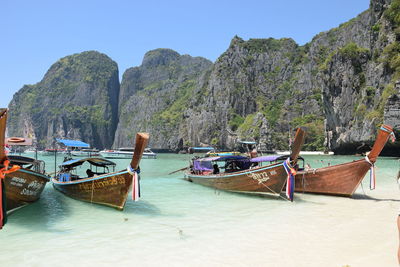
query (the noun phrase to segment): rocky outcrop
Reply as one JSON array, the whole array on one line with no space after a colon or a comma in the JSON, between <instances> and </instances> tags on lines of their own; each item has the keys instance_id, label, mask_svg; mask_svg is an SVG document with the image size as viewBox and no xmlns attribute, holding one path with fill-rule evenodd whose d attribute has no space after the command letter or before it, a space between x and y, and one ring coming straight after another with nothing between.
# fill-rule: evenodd
<instances>
[{"instance_id":1,"label":"rocky outcrop","mask_svg":"<svg viewBox=\"0 0 400 267\"><path fill-rule=\"evenodd\" d=\"M387 11L391 9L390 1L371 1L370 9L338 28L325 33L325 38L334 37L331 42L329 53L320 66L321 85L323 96L323 104L326 120L326 131L329 138L329 145L331 149L340 154L349 153L354 153L359 146L365 143L370 144L374 141L377 127L384 122L391 124L393 122L384 121L384 107L388 97L393 93L393 86L397 71L390 64L391 58L390 54L393 46L397 44L395 31Z\"/></svg>"},{"instance_id":2,"label":"rocky outcrop","mask_svg":"<svg viewBox=\"0 0 400 267\"><path fill-rule=\"evenodd\" d=\"M40 141L39 147L53 147L54 138L67 138L78 139L89 143L94 147L102 148L111 146L118 120L117 114L118 110L119 84L117 64L106 55L93 51L89 51L65 57L53 64L40 82L34 85L26 85L15 94L9 106L10 111L9 115L8 132L10 136L31 136Z\"/></svg>"},{"instance_id":3,"label":"rocky outcrop","mask_svg":"<svg viewBox=\"0 0 400 267\"><path fill-rule=\"evenodd\" d=\"M389 97L387 102L385 106L384 121L395 129L400 130L400 81L399 79L396 83L395 90L395 94L394 94Z\"/></svg>"},{"instance_id":4,"label":"rocky outcrop","mask_svg":"<svg viewBox=\"0 0 400 267\"><path fill-rule=\"evenodd\" d=\"M187 143L197 145L201 142L221 147L234 148L237 139L245 139L256 140L260 145L272 149L281 148L288 149L288 133L290 129L296 127L299 122L296 118L309 115L309 119L314 122L323 117L318 104L318 99L311 98L314 93L311 88L304 88L300 86L299 68L303 61L304 52L303 48L298 46L292 39L252 39L245 41L236 36L231 42L230 46L226 52L218 58L213 68L200 106L196 106L188 111L189 116L186 122L189 128ZM301 105L306 100L308 107Z\"/></svg>"},{"instance_id":5,"label":"rocky outcrop","mask_svg":"<svg viewBox=\"0 0 400 267\"><path fill-rule=\"evenodd\" d=\"M93 56L74 55L61 60L52 67L40 83L22 88L15 96L10 106L12 121L10 128L13 134L31 134L50 143L52 136L67 136L89 140L99 147L113 147L132 146L135 132L146 131L151 134L150 146L161 149L179 150L185 147L206 144L232 150L239 139L256 140L264 150L288 149L288 141L296 127L305 127L308 133L304 149L313 150L329 149L339 153L356 153L359 147L367 147L373 142L378 126L383 122L399 127L399 93L395 83L400 79L400 0L371 0L370 8L353 19L316 36L302 47L289 38L277 39L251 39L246 41L237 36L233 38L228 49L213 63L203 58L182 55L170 49L158 49L147 52L141 65L125 70L119 90L116 64L104 56L93 52L85 52ZM108 68L101 68L103 75L95 75L94 71L99 64Z\"/></svg>"},{"instance_id":6,"label":"rocky outcrop","mask_svg":"<svg viewBox=\"0 0 400 267\"><path fill-rule=\"evenodd\" d=\"M119 123L115 134L114 147L130 146L133 145L135 132L144 131L151 133L150 145L155 148L164 149L176 149L181 141L181 137L184 127L181 123L184 117L185 110L188 110L189 100L193 95L195 89L200 83L205 71L211 67L212 63L204 58L181 55L174 51L169 49L156 49L146 53L141 66L128 69L124 73L121 84L119 118ZM180 146L184 146L181 142Z\"/></svg>"}]
</instances>

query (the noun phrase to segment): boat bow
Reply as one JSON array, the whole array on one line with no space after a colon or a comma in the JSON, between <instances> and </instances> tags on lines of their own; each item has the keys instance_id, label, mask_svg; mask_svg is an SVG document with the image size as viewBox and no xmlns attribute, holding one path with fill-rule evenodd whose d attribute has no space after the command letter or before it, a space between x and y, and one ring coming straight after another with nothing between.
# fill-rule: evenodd
<instances>
[{"instance_id":1,"label":"boat bow","mask_svg":"<svg viewBox=\"0 0 400 267\"><path fill-rule=\"evenodd\" d=\"M133 179L132 184L132 198L135 202L139 199L140 195L140 187L138 173L140 173L139 166L140 161L142 157L144 151L147 145L149 138L149 134L147 133L137 133L136 136L136 141L134 153L130 164L127 169L130 174L131 174Z\"/></svg>"}]
</instances>

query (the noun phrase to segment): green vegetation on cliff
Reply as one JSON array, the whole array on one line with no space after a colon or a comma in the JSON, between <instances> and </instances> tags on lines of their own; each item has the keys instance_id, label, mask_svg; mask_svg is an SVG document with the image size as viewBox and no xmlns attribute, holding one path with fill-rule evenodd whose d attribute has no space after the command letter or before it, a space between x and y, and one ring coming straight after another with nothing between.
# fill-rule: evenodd
<instances>
[{"instance_id":1,"label":"green vegetation on cliff","mask_svg":"<svg viewBox=\"0 0 400 267\"><path fill-rule=\"evenodd\" d=\"M324 134L324 120L317 116L310 114L311 115L306 115L302 117L298 117L293 119L291 123L292 128L296 128L301 127L305 129L307 133L305 142L302 149L312 151L322 151L325 149L324 144L325 137Z\"/></svg>"},{"instance_id":2,"label":"green vegetation on cliff","mask_svg":"<svg viewBox=\"0 0 400 267\"><path fill-rule=\"evenodd\" d=\"M193 80L187 80L179 85L176 92L177 97L173 103L167 108L160 113L154 115L154 121L158 121L161 125L165 125L169 127L174 127L178 125L182 121L183 117L183 113L188 107L189 102L194 90L196 82Z\"/></svg>"},{"instance_id":3,"label":"green vegetation on cliff","mask_svg":"<svg viewBox=\"0 0 400 267\"><path fill-rule=\"evenodd\" d=\"M34 85L25 86L22 90L15 95L10 105L10 118L15 124L11 123L9 129L11 135L21 135L22 128L17 125L31 125L27 130L39 140L46 140L51 143L54 137L65 137L82 139L98 147L111 146L113 135L117 122L116 118L117 112L119 83L118 78L118 65L106 55L93 51L89 51L62 58L51 66L41 81Z\"/></svg>"},{"instance_id":4,"label":"green vegetation on cliff","mask_svg":"<svg viewBox=\"0 0 400 267\"><path fill-rule=\"evenodd\" d=\"M392 0L392 1L389 7L384 13L385 18L389 20L393 26L393 28L395 28L400 27L400 0Z\"/></svg>"},{"instance_id":5,"label":"green vegetation on cliff","mask_svg":"<svg viewBox=\"0 0 400 267\"><path fill-rule=\"evenodd\" d=\"M280 39L268 38L266 39L250 39L247 41L240 42L240 45L244 48L252 53L263 53L268 52L277 51L281 50L283 46L285 46L289 44L295 45L295 43L292 39L286 38Z\"/></svg>"}]
</instances>

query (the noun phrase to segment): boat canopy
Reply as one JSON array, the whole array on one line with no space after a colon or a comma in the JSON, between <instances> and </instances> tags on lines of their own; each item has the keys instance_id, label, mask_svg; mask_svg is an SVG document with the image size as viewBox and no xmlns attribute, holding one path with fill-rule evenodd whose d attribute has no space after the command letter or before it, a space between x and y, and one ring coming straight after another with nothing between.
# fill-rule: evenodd
<instances>
[{"instance_id":1,"label":"boat canopy","mask_svg":"<svg viewBox=\"0 0 400 267\"><path fill-rule=\"evenodd\" d=\"M27 165L34 164L32 165L38 164L39 161L34 159L34 158L22 156L16 155L10 155L6 156L8 157L11 162L11 163L16 164L23 166L23 165Z\"/></svg>"},{"instance_id":2,"label":"boat canopy","mask_svg":"<svg viewBox=\"0 0 400 267\"><path fill-rule=\"evenodd\" d=\"M74 147L89 148L90 146L90 145L81 141L77 140L61 139L56 139L57 141L58 142L63 144L68 147Z\"/></svg>"},{"instance_id":3,"label":"boat canopy","mask_svg":"<svg viewBox=\"0 0 400 267\"><path fill-rule=\"evenodd\" d=\"M83 163L87 162L95 166L100 167L114 166L117 165L113 162L103 158L84 158L80 159L74 159L66 161L59 165L61 167L69 167L71 168L82 165Z\"/></svg>"},{"instance_id":4,"label":"boat canopy","mask_svg":"<svg viewBox=\"0 0 400 267\"><path fill-rule=\"evenodd\" d=\"M286 160L291 155L269 155L267 156L262 156L254 158L250 158L242 156L228 156L212 157L200 158L193 160L193 170L198 171L213 171L213 162L219 162L223 161L227 162L233 162L241 169L248 169L252 163L269 162L282 161ZM301 157L298 157L299 160L305 160Z\"/></svg>"},{"instance_id":5,"label":"boat canopy","mask_svg":"<svg viewBox=\"0 0 400 267\"><path fill-rule=\"evenodd\" d=\"M196 161L223 161L240 160L249 160L249 158L244 156L227 155L225 156L209 157L196 159Z\"/></svg>"},{"instance_id":6,"label":"boat canopy","mask_svg":"<svg viewBox=\"0 0 400 267\"><path fill-rule=\"evenodd\" d=\"M248 157L240 156L221 156L219 157L210 157L195 159L193 162L193 169L196 171L212 171L213 169L213 163L211 162L219 161L223 161L227 162L229 161L233 161L238 165L240 169L247 169L249 168L251 163L249 158Z\"/></svg>"},{"instance_id":7,"label":"boat canopy","mask_svg":"<svg viewBox=\"0 0 400 267\"><path fill-rule=\"evenodd\" d=\"M280 158L286 159L289 156L275 155L270 155L266 156L262 156L250 159L251 162L270 162L280 160Z\"/></svg>"},{"instance_id":8,"label":"boat canopy","mask_svg":"<svg viewBox=\"0 0 400 267\"><path fill-rule=\"evenodd\" d=\"M250 162L267 162L282 161L287 159L291 155L270 155L266 156L262 156L250 159ZM298 159L303 160L303 158L302 157L298 157Z\"/></svg>"}]
</instances>

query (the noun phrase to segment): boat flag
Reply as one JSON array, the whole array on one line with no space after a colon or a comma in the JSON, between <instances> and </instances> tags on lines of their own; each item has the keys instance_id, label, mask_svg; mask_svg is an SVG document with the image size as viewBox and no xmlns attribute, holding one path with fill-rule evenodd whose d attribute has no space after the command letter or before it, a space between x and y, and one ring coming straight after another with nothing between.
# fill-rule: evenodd
<instances>
[{"instance_id":1,"label":"boat flag","mask_svg":"<svg viewBox=\"0 0 400 267\"><path fill-rule=\"evenodd\" d=\"M283 165L285 170L288 175L287 177L286 188L286 196L291 200L289 201L293 201L294 189L295 180L294 177L296 175L296 171L295 170L290 164L290 157L282 163L284 164Z\"/></svg>"},{"instance_id":2,"label":"boat flag","mask_svg":"<svg viewBox=\"0 0 400 267\"><path fill-rule=\"evenodd\" d=\"M132 176L132 200L134 201L138 201L140 197L140 188L139 177L138 173L140 173L140 171L138 168L137 170L133 169L130 165L128 165L127 170Z\"/></svg>"}]
</instances>

